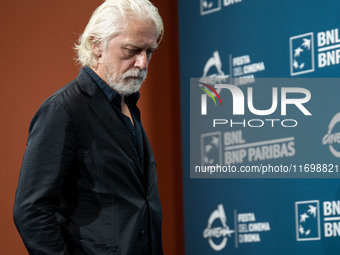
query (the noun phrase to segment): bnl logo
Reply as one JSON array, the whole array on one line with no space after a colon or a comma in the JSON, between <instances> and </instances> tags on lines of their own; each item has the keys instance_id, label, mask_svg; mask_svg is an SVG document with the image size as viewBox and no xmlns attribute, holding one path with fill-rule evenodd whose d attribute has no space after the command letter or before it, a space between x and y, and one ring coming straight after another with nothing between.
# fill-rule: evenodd
<instances>
[{"instance_id":1,"label":"bnl logo","mask_svg":"<svg viewBox=\"0 0 340 255\"><path fill-rule=\"evenodd\" d=\"M200 7L201 11L201 15L205 15L211 13L216 12L220 10L221 10L221 0L201 0L200 2L201 6Z\"/></svg>"},{"instance_id":2,"label":"bnl logo","mask_svg":"<svg viewBox=\"0 0 340 255\"><path fill-rule=\"evenodd\" d=\"M295 36L290 38L290 70L291 76L293 76L311 72L315 71L314 62L314 52L313 33L307 33L301 35Z\"/></svg>"},{"instance_id":3,"label":"bnl logo","mask_svg":"<svg viewBox=\"0 0 340 255\"><path fill-rule=\"evenodd\" d=\"M221 165L222 163L222 145L221 140L222 142L222 136L221 132L211 132L213 133L202 134L201 137L201 153L202 165L217 165L215 164Z\"/></svg>"},{"instance_id":4,"label":"bnl logo","mask_svg":"<svg viewBox=\"0 0 340 255\"><path fill-rule=\"evenodd\" d=\"M307 241L318 240L321 238L320 227L320 209L318 200L313 200L311 201L306 201L296 202L295 205L296 228L296 235L297 241Z\"/></svg>"}]
</instances>

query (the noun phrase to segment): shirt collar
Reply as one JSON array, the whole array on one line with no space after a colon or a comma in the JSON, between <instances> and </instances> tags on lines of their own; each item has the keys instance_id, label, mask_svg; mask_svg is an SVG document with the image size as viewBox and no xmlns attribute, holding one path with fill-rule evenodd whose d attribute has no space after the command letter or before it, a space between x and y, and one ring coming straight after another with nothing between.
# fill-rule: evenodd
<instances>
[{"instance_id":1,"label":"shirt collar","mask_svg":"<svg viewBox=\"0 0 340 255\"><path fill-rule=\"evenodd\" d=\"M85 70L92 78L100 88L106 96L110 102L112 102L116 104L121 104L121 96L115 91L104 81L89 67L87 66L84 67ZM136 105L138 100L140 96L139 92L137 92L125 97L128 102L133 104Z\"/></svg>"}]
</instances>

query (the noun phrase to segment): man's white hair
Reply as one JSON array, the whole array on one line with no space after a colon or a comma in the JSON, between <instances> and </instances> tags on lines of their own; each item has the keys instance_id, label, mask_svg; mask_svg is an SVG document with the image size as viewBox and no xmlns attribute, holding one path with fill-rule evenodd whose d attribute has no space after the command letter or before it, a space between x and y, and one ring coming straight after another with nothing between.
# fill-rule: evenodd
<instances>
[{"instance_id":1,"label":"man's white hair","mask_svg":"<svg viewBox=\"0 0 340 255\"><path fill-rule=\"evenodd\" d=\"M98 7L94 12L87 25L83 33L80 37L75 47L78 56L77 61L83 66L87 65L91 67L96 66L96 58L92 48L92 44L102 43L106 44L111 38L121 33L127 25L127 21L126 18L131 17L136 17L142 19L150 19L155 23L157 31L157 35L159 39L158 44L162 38L164 31L163 21L156 7L148 0L105 0L105 2Z\"/></svg>"}]
</instances>

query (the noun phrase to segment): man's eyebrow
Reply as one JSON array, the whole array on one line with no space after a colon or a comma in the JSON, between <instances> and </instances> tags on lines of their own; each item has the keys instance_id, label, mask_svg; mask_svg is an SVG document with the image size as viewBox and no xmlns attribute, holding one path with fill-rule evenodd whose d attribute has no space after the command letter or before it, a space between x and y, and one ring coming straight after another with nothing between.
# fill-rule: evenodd
<instances>
[{"instance_id":1,"label":"man's eyebrow","mask_svg":"<svg viewBox=\"0 0 340 255\"><path fill-rule=\"evenodd\" d=\"M126 43L122 45L124 46L122 47L131 47L139 49L145 49L149 50L154 51L158 48L158 45L148 46L139 45L131 43Z\"/></svg>"}]
</instances>

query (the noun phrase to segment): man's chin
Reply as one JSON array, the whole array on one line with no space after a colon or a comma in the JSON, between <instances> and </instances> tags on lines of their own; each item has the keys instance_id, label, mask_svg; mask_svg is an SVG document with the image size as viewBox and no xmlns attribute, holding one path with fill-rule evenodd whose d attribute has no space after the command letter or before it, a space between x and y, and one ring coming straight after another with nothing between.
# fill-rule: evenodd
<instances>
[{"instance_id":1,"label":"man's chin","mask_svg":"<svg viewBox=\"0 0 340 255\"><path fill-rule=\"evenodd\" d=\"M144 80L145 79L143 79L139 77L125 77L124 80L117 83L108 82L108 85L115 91L119 94L125 96L131 95L132 94L138 92Z\"/></svg>"},{"instance_id":2,"label":"man's chin","mask_svg":"<svg viewBox=\"0 0 340 255\"><path fill-rule=\"evenodd\" d=\"M128 96L137 92L138 92L141 86L142 85L139 85L132 88L126 89L114 89L117 93L124 96Z\"/></svg>"}]
</instances>

